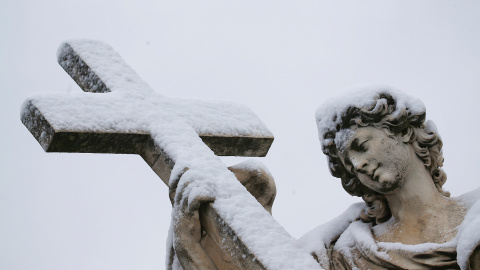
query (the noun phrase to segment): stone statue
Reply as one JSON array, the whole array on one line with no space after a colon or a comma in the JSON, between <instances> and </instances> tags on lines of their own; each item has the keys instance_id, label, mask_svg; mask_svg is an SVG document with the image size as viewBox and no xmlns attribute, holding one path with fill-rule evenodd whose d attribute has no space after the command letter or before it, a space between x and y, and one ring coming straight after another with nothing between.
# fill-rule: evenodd
<instances>
[{"instance_id":1,"label":"stone statue","mask_svg":"<svg viewBox=\"0 0 480 270\"><path fill-rule=\"evenodd\" d=\"M457 198L450 198L450 194L442 188L447 176L443 170L442 141L432 121L425 121L426 113L423 103L396 90L385 87L373 86L337 100L329 101L317 110L317 122L323 151L327 156L331 175L341 179L342 186L351 195L362 197L365 202L354 205L339 217L313 230L299 240L300 244L326 269L480 269L480 191L474 191ZM198 198L191 208L182 208L183 215L190 218L179 219L175 227L176 236L183 239L176 243L177 255L184 269L216 269L194 246L201 238L201 227L196 210L202 203L211 201L215 198Z\"/></svg>"},{"instance_id":2,"label":"stone statue","mask_svg":"<svg viewBox=\"0 0 480 270\"><path fill-rule=\"evenodd\" d=\"M328 102L317 111L317 123L323 151L327 156L331 174L341 179L343 187L349 194L362 197L365 203L355 204L339 217L313 230L299 240L293 239L270 215L276 190L273 178L260 162L247 161L227 169L217 156L266 156L274 136L249 108L229 102L169 98L154 91L139 76L107 43L89 40L72 40L62 44L58 51L58 62L86 93L67 94L42 94L29 97L22 106L21 120L46 152L139 154L169 188L173 208L167 269L321 269L392 269L445 268L480 269L480 190L474 191L453 199L442 187L446 180L442 167L442 142L433 123L425 120L425 109L421 101L387 87L374 87Z\"/></svg>"}]
</instances>

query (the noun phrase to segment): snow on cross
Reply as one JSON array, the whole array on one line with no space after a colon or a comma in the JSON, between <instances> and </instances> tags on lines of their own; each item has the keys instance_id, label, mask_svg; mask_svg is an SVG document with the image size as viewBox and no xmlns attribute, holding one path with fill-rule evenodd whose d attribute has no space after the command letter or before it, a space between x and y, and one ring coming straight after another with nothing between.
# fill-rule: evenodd
<instances>
[{"instance_id":1,"label":"snow on cross","mask_svg":"<svg viewBox=\"0 0 480 270\"><path fill-rule=\"evenodd\" d=\"M265 156L273 140L273 136L264 125L248 108L224 101L201 101L189 99L175 99L162 96L155 92L136 74L109 45L95 41L77 40L62 44L58 52L58 62L85 92L98 93L92 94L39 95L27 101L22 120L29 128L45 150L49 152L80 152L140 154L151 167L164 165L156 164L161 161L172 165L173 156L163 152L151 153L153 129L157 126L169 128L172 124L178 126L184 124L191 126L208 146L218 155L245 156ZM168 174L159 176L168 184ZM157 158L162 153L162 159Z\"/></svg>"},{"instance_id":2,"label":"snow on cross","mask_svg":"<svg viewBox=\"0 0 480 270\"><path fill-rule=\"evenodd\" d=\"M217 155L246 156L265 156L273 140L273 135L249 108L233 103L222 101L185 99L166 97L155 92L124 61L109 45L98 41L84 40L72 40L62 44L58 51L58 62L86 93L62 94L38 94L26 100L22 106L21 119L46 152L110 153L129 154L139 154L168 186L175 185L180 175L188 169L181 181L202 181L202 185L215 192L215 202L209 206L203 215L214 221L216 228L210 228L220 233L220 240L235 243L236 250L229 250L233 263L242 268L255 269L319 269L310 256L297 247L293 238L263 209L226 168ZM234 257L250 257L251 265L245 265Z\"/></svg>"}]
</instances>

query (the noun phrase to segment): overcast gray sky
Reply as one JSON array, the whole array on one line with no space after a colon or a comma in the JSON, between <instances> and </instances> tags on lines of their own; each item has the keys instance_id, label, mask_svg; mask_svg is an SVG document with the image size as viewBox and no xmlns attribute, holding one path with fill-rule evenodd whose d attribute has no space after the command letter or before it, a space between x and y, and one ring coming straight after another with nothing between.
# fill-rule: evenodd
<instances>
[{"instance_id":1,"label":"overcast gray sky","mask_svg":"<svg viewBox=\"0 0 480 270\"><path fill-rule=\"evenodd\" d=\"M19 108L27 96L39 92L82 91L56 62L56 50L62 41L72 38L90 38L108 42L158 92L170 96L226 99L242 103L253 109L274 133L276 139L267 157L263 159L276 179L278 193L273 212L276 218L296 239L314 227L335 217L359 198L352 198L342 189L339 180L331 177L317 138L314 111L325 97L352 85L374 82L389 84L423 100L427 108L427 118L435 121L444 141L445 169L449 177L445 187L455 196L480 186L477 174L480 161L479 127L477 118L480 93L480 3L475 1L186 1L3 0L0 6L0 83L1 87L0 114L3 127L0 136L2 170L0 174L0 269L164 269L165 245L171 208L166 187L139 156L45 153L19 120ZM229 165L244 160L240 158L229 158L224 161Z\"/></svg>"}]
</instances>

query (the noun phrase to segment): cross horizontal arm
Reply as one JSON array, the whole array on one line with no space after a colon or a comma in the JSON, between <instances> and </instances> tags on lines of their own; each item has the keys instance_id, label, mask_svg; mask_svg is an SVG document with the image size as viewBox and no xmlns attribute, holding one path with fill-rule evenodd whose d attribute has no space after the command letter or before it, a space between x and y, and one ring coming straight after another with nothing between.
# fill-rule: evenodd
<instances>
[{"instance_id":1,"label":"cross horizontal arm","mask_svg":"<svg viewBox=\"0 0 480 270\"><path fill-rule=\"evenodd\" d=\"M128 119L129 113L123 114L119 113L105 116L97 112L106 105L102 103L96 104L95 96L80 97L69 95L41 95L28 100L23 104L21 120L46 152L95 153L130 154L139 154L164 182L168 183L174 159L156 145L149 130L136 126L136 118ZM266 156L274 137L264 136L241 136L213 135L209 133L199 134L203 142L218 156ZM119 126L109 126L108 122L103 121L102 117L106 117ZM114 104L116 100L112 99L108 104ZM58 118L58 112L61 112L61 122Z\"/></svg>"}]
</instances>

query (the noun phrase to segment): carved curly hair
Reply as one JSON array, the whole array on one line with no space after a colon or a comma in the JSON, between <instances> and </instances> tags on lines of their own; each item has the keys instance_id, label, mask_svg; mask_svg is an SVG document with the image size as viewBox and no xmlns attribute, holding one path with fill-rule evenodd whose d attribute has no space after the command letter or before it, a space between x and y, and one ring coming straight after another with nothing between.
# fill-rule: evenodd
<instances>
[{"instance_id":1,"label":"carved curly hair","mask_svg":"<svg viewBox=\"0 0 480 270\"><path fill-rule=\"evenodd\" d=\"M387 92L381 92L374 97L374 102L362 107L350 106L345 110L334 115L332 121L335 125L323 130L320 136L323 152L327 157L331 174L335 177L340 178L344 189L351 195L362 197L368 205L368 207L363 214L362 219L366 222L382 223L388 220L391 216L387 202L383 195L375 192L363 185L357 177L345 168L339 156L339 150L335 142L335 138L340 131L351 128L352 126L363 127L369 126L385 130L389 135L398 134L409 137L408 143L411 143L417 156L421 159L429 172L436 187L441 194L445 196L450 196L450 194L441 188L446 181L446 174L441 168L443 165L442 146L443 144L438 134L426 126L425 119L426 114L425 110L414 113L406 106L397 107L397 101L392 95ZM378 211L379 207L386 210Z\"/></svg>"}]
</instances>

